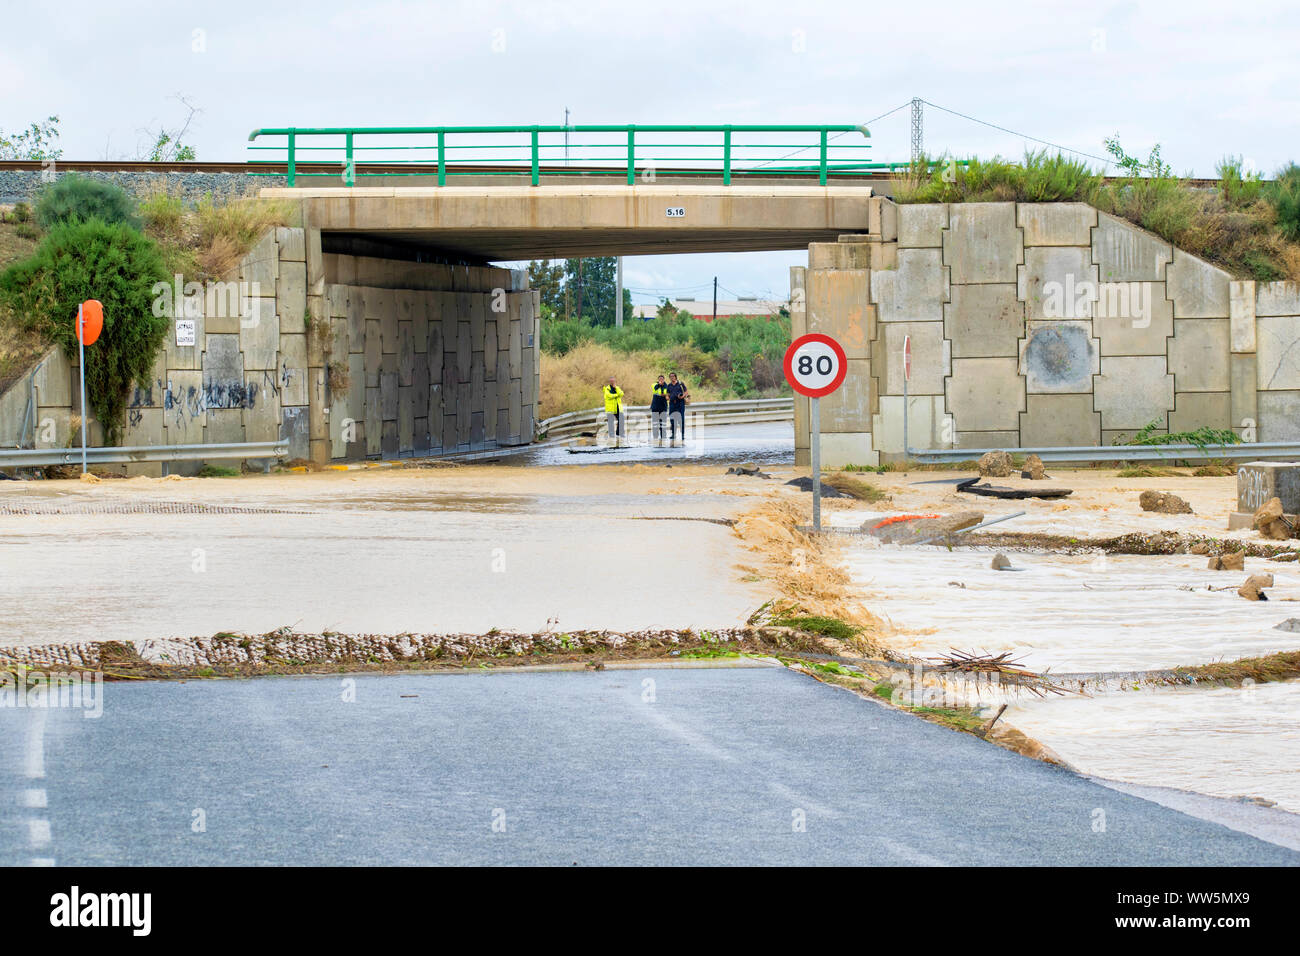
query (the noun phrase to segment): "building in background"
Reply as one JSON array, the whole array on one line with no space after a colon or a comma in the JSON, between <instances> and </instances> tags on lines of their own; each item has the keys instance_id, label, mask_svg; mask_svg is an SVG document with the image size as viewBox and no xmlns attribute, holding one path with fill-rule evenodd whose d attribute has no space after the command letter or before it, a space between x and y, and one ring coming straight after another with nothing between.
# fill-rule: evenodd
<instances>
[{"instance_id":1,"label":"building in background","mask_svg":"<svg viewBox=\"0 0 1300 956\"><path fill-rule=\"evenodd\" d=\"M783 307L788 308L788 302L752 297L743 297L736 300L719 300L716 305L718 319L735 316L758 317L775 317ZM668 301L676 310L689 312L703 321L712 321L714 313L714 304L712 298L673 298ZM634 317L643 320L654 318L660 307L658 303L638 305L634 307Z\"/></svg>"}]
</instances>

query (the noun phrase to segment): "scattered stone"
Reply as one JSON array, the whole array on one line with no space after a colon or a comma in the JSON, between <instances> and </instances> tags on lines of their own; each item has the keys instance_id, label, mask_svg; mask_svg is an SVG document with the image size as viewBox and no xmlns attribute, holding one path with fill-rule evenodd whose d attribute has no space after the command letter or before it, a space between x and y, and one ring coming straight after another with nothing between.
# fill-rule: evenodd
<instances>
[{"instance_id":1,"label":"scattered stone","mask_svg":"<svg viewBox=\"0 0 1300 956\"><path fill-rule=\"evenodd\" d=\"M1294 562L1300 559L1300 552L1293 552L1284 552L1273 556L1269 559L1277 562Z\"/></svg>"},{"instance_id":2,"label":"scattered stone","mask_svg":"<svg viewBox=\"0 0 1300 956\"><path fill-rule=\"evenodd\" d=\"M812 477L800 476L784 484L795 487L802 491L811 493L813 486ZM848 498L853 496L844 493L822 481L821 486L821 497L826 498Z\"/></svg>"},{"instance_id":3,"label":"scattered stone","mask_svg":"<svg viewBox=\"0 0 1300 956\"><path fill-rule=\"evenodd\" d=\"M1300 633L1300 618L1288 618L1288 619L1275 625L1275 629L1291 633Z\"/></svg>"},{"instance_id":4,"label":"scattered stone","mask_svg":"<svg viewBox=\"0 0 1300 956\"><path fill-rule=\"evenodd\" d=\"M1256 528L1264 537L1276 540L1284 540L1290 538L1292 534L1292 527L1285 521L1282 503L1279 497L1272 497L1256 511L1252 519L1252 527Z\"/></svg>"},{"instance_id":5,"label":"scattered stone","mask_svg":"<svg viewBox=\"0 0 1300 956\"><path fill-rule=\"evenodd\" d=\"M1208 567L1211 570L1230 570L1237 571L1244 570L1244 565L1245 551L1210 557Z\"/></svg>"},{"instance_id":6,"label":"scattered stone","mask_svg":"<svg viewBox=\"0 0 1300 956\"><path fill-rule=\"evenodd\" d=\"M1025 468L1021 473L1021 478L1032 480L1043 480L1049 477L1045 473L1044 465L1039 455L1031 454L1026 459Z\"/></svg>"},{"instance_id":7,"label":"scattered stone","mask_svg":"<svg viewBox=\"0 0 1300 956\"><path fill-rule=\"evenodd\" d=\"M948 586L955 587L962 589L966 588L965 582L955 581L948 581Z\"/></svg>"},{"instance_id":8,"label":"scattered stone","mask_svg":"<svg viewBox=\"0 0 1300 956\"><path fill-rule=\"evenodd\" d=\"M1236 592L1245 599L1254 601L1269 600L1264 592L1264 588L1273 586L1274 580L1272 574L1256 574L1250 576Z\"/></svg>"},{"instance_id":9,"label":"scattered stone","mask_svg":"<svg viewBox=\"0 0 1300 956\"><path fill-rule=\"evenodd\" d=\"M1207 555L1209 552L1209 546L1203 542L1197 542L1191 546L1188 550L1189 553L1199 555Z\"/></svg>"},{"instance_id":10,"label":"scattered stone","mask_svg":"<svg viewBox=\"0 0 1300 956\"><path fill-rule=\"evenodd\" d=\"M1013 471L1013 463L1010 454L1004 451L992 451L984 454L979 460L977 464L980 475L984 477L1009 477Z\"/></svg>"},{"instance_id":11,"label":"scattered stone","mask_svg":"<svg viewBox=\"0 0 1300 956\"><path fill-rule=\"evenodd\" d=\"M1193 514L1193 510L1187 502L1179 497L1170 493L1147 490L1142 492L1139 498L1139 504L1143 511L1171 514Z\"/></svg>"},{"instance_id":12,"label":"scattered stone","mask_svg":"<svg viewBox=\"0 0 1300 956\"><path fill-rule=\"evenodd\" d=\"M994 570L1005 570L1011 568L1011 563L1007 557L1001 553L996 553L991 562L991 568Z\"/></svg>"},{"instance_id":13,"label":"scattered stone","mask_svg":"<svg viewBox=\"0 0 1300 956\"><path fill-rule=\"evenodd\" d=\"M753 463L745 463L728 468L726 474L731 475L740 475L760 477L769 480L772 476L761 471L760 467Z\"/></svg>"}]
</instances>

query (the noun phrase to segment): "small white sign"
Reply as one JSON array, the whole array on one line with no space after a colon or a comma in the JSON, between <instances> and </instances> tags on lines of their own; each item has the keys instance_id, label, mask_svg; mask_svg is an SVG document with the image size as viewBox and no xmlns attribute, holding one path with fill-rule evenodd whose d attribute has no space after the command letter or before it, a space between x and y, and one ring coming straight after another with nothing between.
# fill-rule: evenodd
<instances>
[{"instance_id":1,"label":"small white sign","mask_svg":"<svg viewBox=\"0 0 1300 956\"><path fill-rule=\"evenodd\" d=\"M667 207L666 212L666 216L669 218L684 218L686 213L685 208L683 207Z\"/></svg>"},{"instance_id":2,"label":"small white sign","mask_svg":"<svg viewBox=\"0 0 1300 956\"><path fill-rule=\"evenodd\" d=\"M176 343L177 347L191 347L196 345L196 322L192 319L177 319L175 323Z\"/></svg>"}]
</instances>

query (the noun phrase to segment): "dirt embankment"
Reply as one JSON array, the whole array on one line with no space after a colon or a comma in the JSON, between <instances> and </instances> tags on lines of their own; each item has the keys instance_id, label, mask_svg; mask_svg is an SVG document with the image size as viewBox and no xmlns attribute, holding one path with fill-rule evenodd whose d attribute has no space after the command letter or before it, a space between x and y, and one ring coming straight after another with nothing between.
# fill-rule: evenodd
<instances>
[{"instance_id":1,"label":"dirt embankment","mask_svg":"<svg viewBox=\"0 0 1300 956\"><path fill-rule=\"evenodd\" d=\"M306 634L283 628L261 635L222 633L207 637L0 647L0 674L22 675L35 670L52 674L97 669L109 680L211 678L348 672L455 669L567 664L595 665L612 660L690 659L837 652L840 645L814 634L777 626L749 626L719 630L586 631L535 633L357 635L336 633Z\"/></svg>"}]
</instances>

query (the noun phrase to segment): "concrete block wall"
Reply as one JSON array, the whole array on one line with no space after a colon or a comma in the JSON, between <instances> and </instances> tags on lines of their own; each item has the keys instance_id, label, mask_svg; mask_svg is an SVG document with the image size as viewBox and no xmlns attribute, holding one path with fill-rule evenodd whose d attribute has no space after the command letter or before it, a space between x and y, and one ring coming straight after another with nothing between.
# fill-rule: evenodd
<instances>
[{"instance_id":1,"label":"concrete block wall","mask_svg":"<svg viewBox=\"0 0 1300 956\"><path fill-rule=\"evenodd\" d=\"M1173 247L1154 235L1082 203L973 203L896 206L897 235L841 237L861 250L830 257L821 244L809 247L807 331L827 331L861 352L865 333L867 364L850 362L849 396L828 420L823 400L823 458L829 464L870 464L903 457L903 340L910 335L913 359L907 407L911 447L1012 447L1113 444L1155 420L1159 431L1183 431L1205 426L1236 429L1246 440L1300 440L1300 283L1235 282L1227 272ZM796 460L807 461L807 439L796 414Z\"/></svg>"},{"instance_id":2,"label":"concrete block wall","mask_svg":"<svg viewBox=\"0 0 1300 956\"><path fill-rule=\"evenodd\" d=\"M346 365L351 386L341 394L329 394L329 458L385 457L528 443L533 439L539 386L536 356L540 338L540 293L528 289L525 274L497 268L404 262L337 255L324 256L325 294L334 338L327 368Z\"/></svg>"},{"instance_id":3,"label":"concrete block wall","mask_svg":"<svg viewBox=\"0 0 1300 956\"><path fill-rule=\"evenodd\" d=\"M288 440L292 457L324 462L334 459L406 455L525 443L533 440L539 386L540 294L527 288L526 274L509 270L322 254L319 230L281 227L268 232L240 262L222 289L188 297L176 314L195 323L195 346L179 345L175 328L169 331L146 386L132 389L122 441L126 446ZM34 396L36 446L67 446L79 407L79 370L57 348L46 354L32 383L26 376L0 395L0 442L17 441L30 396ZM127 465L127 473L161 475L161 463ZM103 431L91 420L89 442L103 445ZM171 466L178 473L196 473L202 461Z\"/></svg>"}]
</instances>

